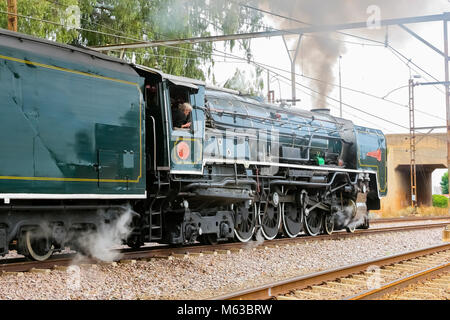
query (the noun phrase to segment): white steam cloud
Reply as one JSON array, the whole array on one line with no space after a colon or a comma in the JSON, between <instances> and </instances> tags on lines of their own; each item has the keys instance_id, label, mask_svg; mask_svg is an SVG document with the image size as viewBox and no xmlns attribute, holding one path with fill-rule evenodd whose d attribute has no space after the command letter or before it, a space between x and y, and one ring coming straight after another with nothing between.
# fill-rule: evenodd
<instances>
[{"instance_id":1,"label":"white steam cloud","mask_svg":"<svg viewBox=\"0 0 450 320\"><path fill-rule=\"evenodd\" d=\"M126 240L132 231L131 223L132 219L135 214L129 207L116 219L115 219L110 223L103 223L98 230L83 233L77 240L77 246L81 247L83 254L81 255L86 255L101 261L110 262L120 259L122 253L112 248L122 245L123 241ZM78 257L77 260L81 257Z\"/></svg>"}]
</instances>

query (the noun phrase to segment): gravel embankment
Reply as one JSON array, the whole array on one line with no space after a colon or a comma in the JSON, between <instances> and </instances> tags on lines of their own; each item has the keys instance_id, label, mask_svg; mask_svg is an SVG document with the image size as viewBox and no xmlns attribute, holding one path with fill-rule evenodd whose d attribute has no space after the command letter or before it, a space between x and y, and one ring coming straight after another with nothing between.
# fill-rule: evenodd
<instances>
[{"instance_id":1,"label":"gravel embankment","mask_svg":"<svg viewBox=\"0 0 450 320\"><path fill-rule=\"evenodd\" d=\"M294 246L253 250L249 249L237 254L194 257L173 260L153 259L148 262L139 261L134 264L98 265L93 267L83 266L77 271L53 271L47 274L26 273L19 275L4 275L0 277L0 299L199 299L216 296L233 291L322 270L343 266L394 254L440 244L442 243L442 228L363 236L348 239L305 242Z\"/></svg>"}]
</instances>

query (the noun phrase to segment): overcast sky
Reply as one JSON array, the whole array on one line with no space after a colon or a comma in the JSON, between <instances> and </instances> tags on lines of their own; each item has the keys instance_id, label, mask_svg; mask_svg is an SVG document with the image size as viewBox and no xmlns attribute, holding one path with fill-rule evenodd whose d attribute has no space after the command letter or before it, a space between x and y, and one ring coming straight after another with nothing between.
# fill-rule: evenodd
<instances>
[{"instance_id":1,"label":"overcast sky","mask_svg":"<svg viewBox=\"0 0 450 320\"><path fill-rule=\"evenodd\" d=\"M419 82L435 81L424 73L413 71L388 48L346 43L346 51L341 57L342 86L372 94L382 98L395 89L407 85L410 75L421 75ZM403 105L404 107L343 89L343 102L365 111L360 112L343 105L343 117L351 120L358 125L382 129L385 134L394 133L409 133L408 101L408 88L406 87L391 93L387 98ZM388 31L389 44L440 81L444 81L444 58L396 26L391 26ZM443 86L437 87L416 87L415 94L416 109L434 115L430 116L416 111L416 127L435 126L444 126L446 115ZM290 61L285 46L281 37L255 39L251 41L254 61L270 65L285 70L290 70ZM444 52L442 22L433 22L407 25L411 29ZM216 79L221 85L233 75L236 67L249 72L255 69L252 65L238 64L224 63L224 58L218 58L215 68ZM291 88L288 80L279 77L272 78L271 89L275 91L275 98L291 99ZM426 0L430 3L428 8L413 13L419 15L440 14L450 10L450 3L446 0ZM310 96L304 93L309 91L299 86L296 97L301 99L297 107L310 110L313 104ZM386 29L384 28L370 36L365 31L364 36L385 42ZM339 102L328 100L328 107L333 115L339 116ZM279 19L266 15L265 22L276 29L280 24ZM301 57L295 72L317 78L317 75L308 74L300 67L305 63ZM381 10L381 19L410 16L410 12L404 16L390 14ZM443 170L437 170L433 176L433 185L438 186ZM338 77L339 67L337 63L333 67L335 83L339 83ZM297 76L297 82L312 87L308 79ZM400 125L400 126L369 116L366 112L389 120ZM358 43L369 43L345 36L342 40ZM330 95L339 101L339 90L336 86ZM349 33L362 35L362 30L345 30ZM234 49L233 54L243 56L243 52ZM267 89L267 75L264 75L265 93ZM359 20L342 21L342 23L359 22ZM289 78L289 73L276 71ZM309 49L305 46L301 46L300 51ZM216 43L216 48L221 49L221 45ZM299 19L303 17L293 17Z\"/></svg>"}]
</instances>

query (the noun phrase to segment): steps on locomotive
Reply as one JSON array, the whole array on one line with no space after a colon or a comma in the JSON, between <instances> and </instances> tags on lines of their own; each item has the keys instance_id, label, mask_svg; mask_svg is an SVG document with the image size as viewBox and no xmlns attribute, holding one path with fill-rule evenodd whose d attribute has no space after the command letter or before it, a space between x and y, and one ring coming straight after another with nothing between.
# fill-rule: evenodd
<instances>
[{"instance_id":1,"label":"steps on locomotive","mask_svg":"<svg viewBox=\"0 0 450 320\"><path fill-rule=\"evenodd\" d=\"M160 211L151 211L146 213L148 214L150 220L149 223L150 227L149 229L150 237L150 241L158 240L162 240L162 232L163 228L162 227L162 212Z\"/></svg>"}]
</instances>

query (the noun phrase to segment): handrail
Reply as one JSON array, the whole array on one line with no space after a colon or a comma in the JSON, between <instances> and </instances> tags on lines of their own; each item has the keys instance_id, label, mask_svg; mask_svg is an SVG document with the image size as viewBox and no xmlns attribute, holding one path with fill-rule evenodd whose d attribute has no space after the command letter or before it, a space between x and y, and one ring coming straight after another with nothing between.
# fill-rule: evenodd
<instances>
[{"instance_id":1,"label":"handrail","mask_svg":"<svg viewBox=\"0 0 450 320\"><path fill-rule=\"evenodd\" d=\"M155 172L157 170L156 157L156 127L156 122L154 117L152 116L149 117L151 118L153 123L152 128L153 126L153 131L154 149L153 160L154 164L154 168Z\"/></svg>"}]
</instances>

